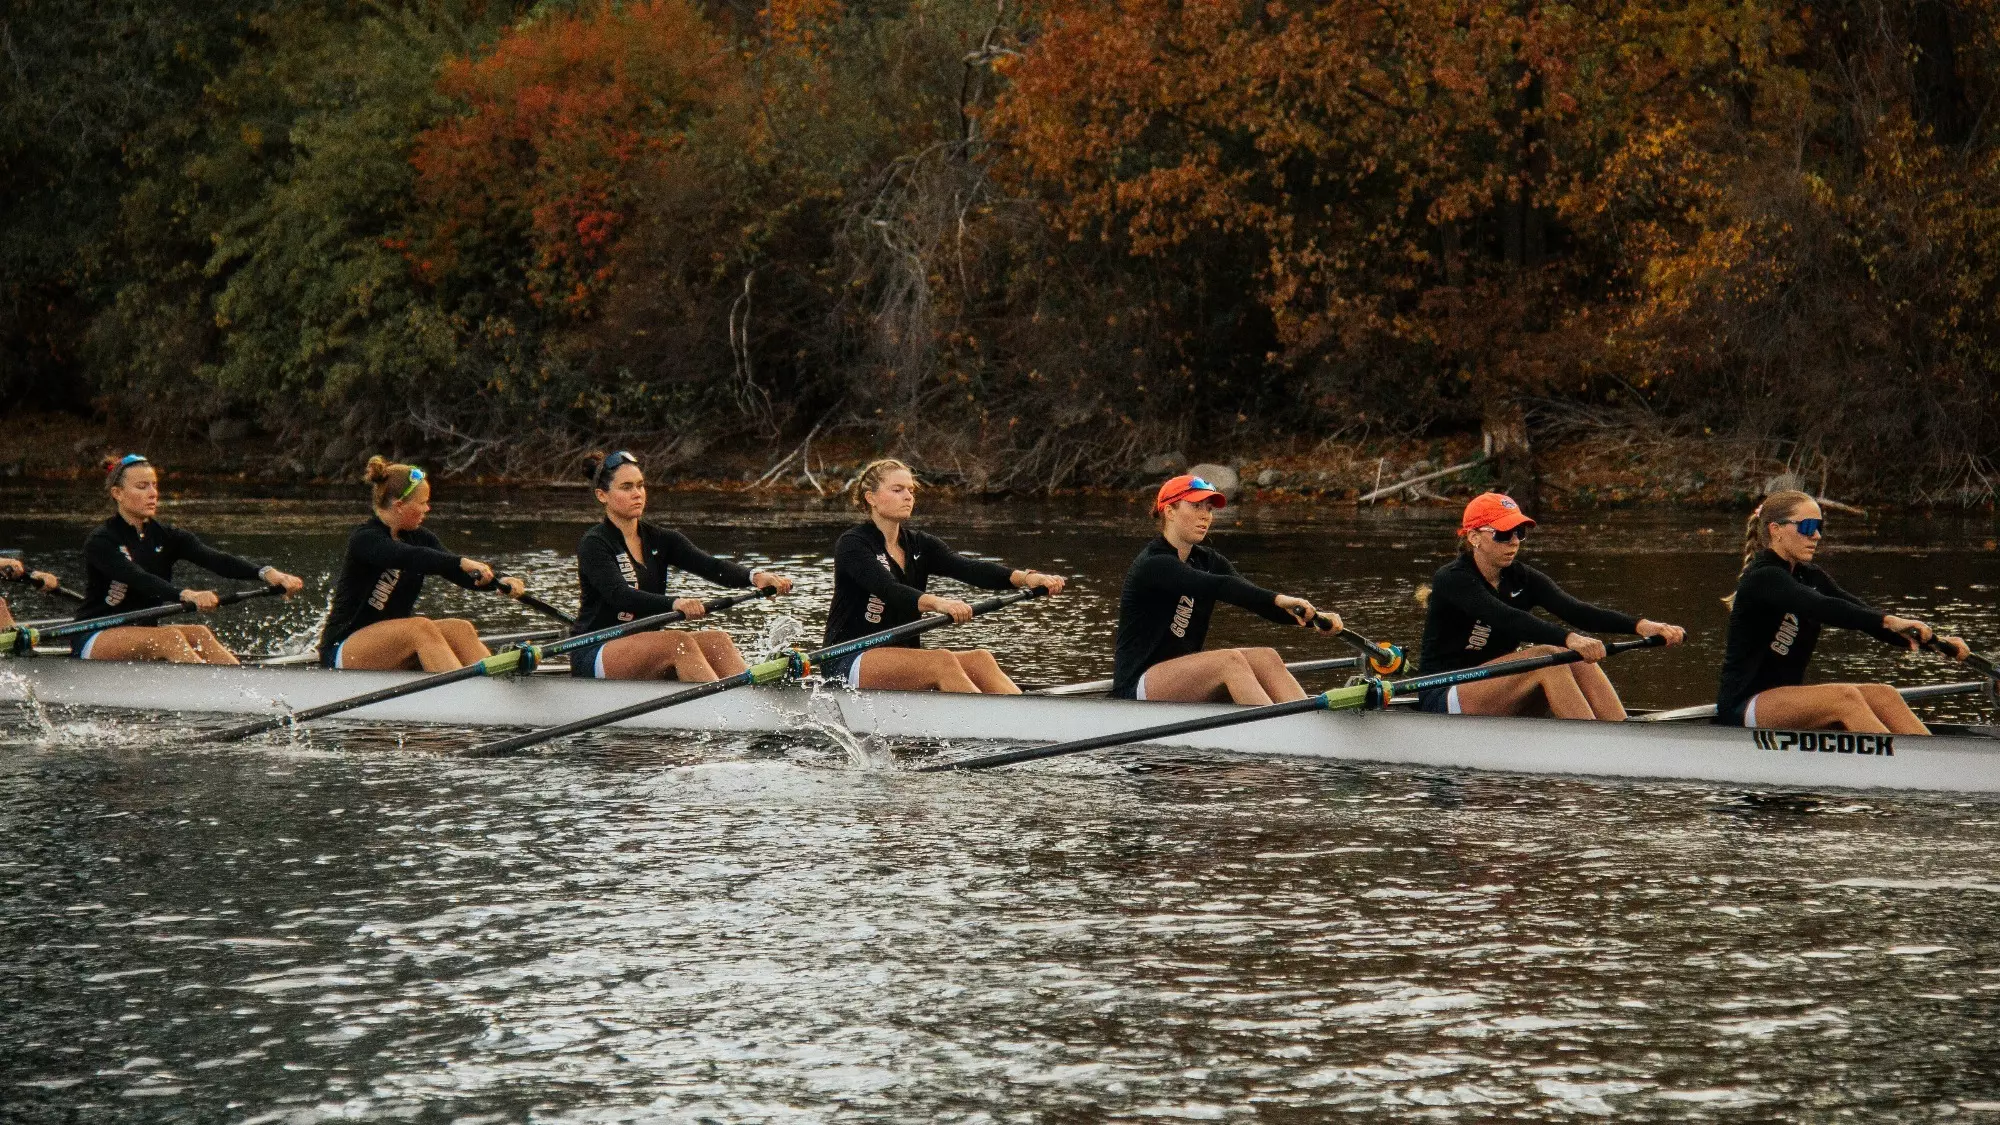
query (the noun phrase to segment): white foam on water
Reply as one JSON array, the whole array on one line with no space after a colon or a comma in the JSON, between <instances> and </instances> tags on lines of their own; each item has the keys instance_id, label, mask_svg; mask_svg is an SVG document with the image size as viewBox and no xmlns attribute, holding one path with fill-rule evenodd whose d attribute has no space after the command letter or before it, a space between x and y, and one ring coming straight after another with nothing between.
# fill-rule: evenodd
<instances>
[{"instance_id":1,"label":"white foam on water","mask_svg":"<svg viewBox=\"0 0 2000 1125\"><path fill-rule=\"evenodd\" d=\"M1972 879L1905 879L1874 877L1854 877L1831 882L1810 884L1814 888L1848 887L1874 889L1940 890L1973 890L2000 893L2000 885Z\"/></svg>"}]
</instances>

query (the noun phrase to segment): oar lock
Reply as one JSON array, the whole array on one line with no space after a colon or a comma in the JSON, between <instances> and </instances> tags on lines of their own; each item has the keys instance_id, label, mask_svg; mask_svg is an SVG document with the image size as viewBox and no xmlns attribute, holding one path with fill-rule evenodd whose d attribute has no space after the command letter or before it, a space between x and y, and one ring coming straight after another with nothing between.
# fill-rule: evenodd
<instances>
[{"instance_id":1,"label":"oar lock","mask_svg":"<svg viewBox=\"0 0 2000 1125\"><path fill-rule=\"evenodd\" d=\"M1387 658L1371 654L1367 659L1368 668L1377 676L1388 676L1396 674L1404 669L1406 662L1405 652L1400 646L1392 644L1379 646Z\"/></svg>"}]
</instances>

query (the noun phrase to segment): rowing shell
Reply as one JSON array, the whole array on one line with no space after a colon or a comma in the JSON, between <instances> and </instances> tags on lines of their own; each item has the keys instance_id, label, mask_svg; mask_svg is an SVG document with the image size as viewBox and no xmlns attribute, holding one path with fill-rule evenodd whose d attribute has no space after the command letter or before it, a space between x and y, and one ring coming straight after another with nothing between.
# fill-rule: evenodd
<instances>
[{"instance_id":1,"label":"rowing shell","mask_svg":"<svg viewBox=\"0 0 2000 1125\"><path fill-rule=\"evenodd\" d=\"M1750 730L1704 725L1618 724L1406 713L1332 713L1318 712L1164 739L1165 745L1261 756L1294 756L1525 773L1683 780L1761 787L2000 792L2000 742L1962 728L1926 737ZM1230 711L1231 705L1177 704L1068 697L947 695L791 685L750 688L648 714L621 725L637 728L757 733L796 730L807 722L836 723L857 735L967 742L1038 742L1089 737ZM0 668L0 699L145 711L256 714L313 706L416 678L418 673L145 664L51 659L13 661ZM545 676L502 680L481 679L364 708L343 717L356 720L465 726L551 726L654 697L664 685L647 682L612 682Z\"/></svg>"}]
</instances>

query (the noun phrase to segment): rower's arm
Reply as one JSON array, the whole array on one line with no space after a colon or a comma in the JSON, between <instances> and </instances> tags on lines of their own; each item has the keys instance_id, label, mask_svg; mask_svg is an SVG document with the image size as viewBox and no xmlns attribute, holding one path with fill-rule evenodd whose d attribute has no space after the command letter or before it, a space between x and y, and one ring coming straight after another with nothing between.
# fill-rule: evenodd
<instances>
[{"instance_id":1,"label":"rower's arm","mask_svg":"<svg viewBox=\"0 0 2000 1125\"><path fill-rule=\"evenodd\" d=\"M636 589L627 583L618 565L613 551L594 536L586 536L578 550L578 575L583 585L597 594L614 611L644 617L673 610L673 598Z\"/></svg>"},{"instance_id":2,"label":"rower's arm","mask_svg":"<svg viewBox=\"0 0 2000 1125\"><path fill-rule=\"evenodd\" d=\"M180 598L181 588L169 581L151 574L125 555L114 538L108 534L92 534L85 544L85 558L89 567L107 576L112 582L121 583L138 593L162 604L177 602Z\"/></svg>"},{"instance_id":3,"label":"rower's arm","mask_svg":"<svg viewBox=\"0 0 2000 1125\"><path fill-rule=\"evenodd\" d=\"M836 578L846 578L880 600L903 618L913 619L920 614L919 602L922 596L921 592L898 581L876 557L876 553L862 536L844 533L836 547Z\"/></svg>"},{"instance_id":4,"label":"rower's arm","mask_svg":"<svg viewBox=\"0 0 2000 1125\"><path fill-rule=\"evenodd\" d=\"M665 530L664 535L663 560L669 565L699 576L715 584L726 587L747 588L752 585L750 569L739 564L717 558L704 552L679 531Z\"/></svg>"},{"instance_id":5,"label":"rower's arm","mask_svg":"<svg viewBox=\"0 0 2000 1125\"><path fill-rule=\"evenodd\" d=\"M1639 617L1584 602L1565 591L1544 573L1535 568L1523 565L1522 569L1530 597L1539 605L1570 626L1590 632L1636 633Z\"/></svg>"},{"instance_id":6,"label":"rower's arm","mask_svg":"<svg viewBox=\"0 0 2000 1125\"><path fill-rule=\"evenodd\" d=\"M954 551L941 539L927 533L919 533L924 542L923 549L931 557L931 571L978 588L993 590L1007 590L1012 588L1013 568L1003 564L969 558Z\"/></svg>"},{"instance_id":7,"label":"rower's arm","mask_svg":"<svg viewBox=\"0 0 2000 1125\"><path fill-rule=\"evenodd\" d=\"M177 559L188 561L218 576L245 581L262 580L262 565L210 546L193 533L177 527L156 524L168 541L172 555Z\"/></svg>"},{"instance_id":8,"label":"rower's arm","mask_svg":"<svg viewBox=\"0 0 2000 1125\"><path fill-rule=\"evenodd\" d=\"M1297 625L1297 619L1276 605L1277 593L1257 586L1242 577L1227 560L1223 560L1224 572L1215 573L1199 570L1172 554L1160 552L1145 555L1133 568L1131 579L1143 587L1177 597L1188 596L1222 601L1237 606L1278 624Z\"/></svg>"},{"instance_id":9,"label":"rower's arm","mask_svg":"<svg viewBox=\"0 0 2000 1125\"><path fill-rule=\"evenodd\" d=\"M1531 643L1564 647L1571 632L1568 628L1535 616L1502 600L1473 568L1447 567L1437 573L1431 595L1433 605L1441 602L1486 624L1503 635Z\"/></svg>"},{"instance_id":10,"label":"rower's arm","mask_svg":"<svg viewBox=\"0 0 2000 1125\"><path fill-rule=\"evenodd\" d=\"M1867 605L1840 587L1822 572L1821 579L1828 587L1827 593L1817 590L1777 567L1756 567L1745 577L1742 588L1756 600L1803 617L1811 617L1834 626L1864 633L1892 647L1907 649L1909 643L1906 638L1883 627L1882 622L1886 612Z\"/></svg>"},{"instance_id":11,"label":"rower's arm","mask_svg":"<svg viewBox=\"0 0 2000 1125\"><path fill-rule=\"evenodd\" d=\"M349 549L351 554L368 568L377 570L398 569L443 577L469 588L477 588L474 579L463 571L460 556L426 544L399 540L371 525L359 529L350 539ZM433 543L437 542L434 536L424 535ZM412 531L413 536L424 534Z\"/></svg>"}]
</instances>

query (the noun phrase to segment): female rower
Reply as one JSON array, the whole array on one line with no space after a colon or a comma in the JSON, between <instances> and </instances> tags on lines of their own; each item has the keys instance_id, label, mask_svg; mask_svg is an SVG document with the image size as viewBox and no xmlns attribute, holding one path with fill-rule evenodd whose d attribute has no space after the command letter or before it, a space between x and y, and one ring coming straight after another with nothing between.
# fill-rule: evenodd
<instances>
[{"instance_id":1,"label":"female rower","mask_svg":"<svg viewBox=\"0 0 2000 1125\"><path fill-rule=\"evenodd\" d=\"M679 610L692 620L706 613L700 598L669 598L665 589L672 568L678 567L722 586L790 591L793 582L787 577L714 558L697 548L682 533L642 521L647 502L646 481L638 461L627 451L592 454L586 459L585 472L605 510L605 519L585 534L577 550L581 603L575 630L580 633L608 628L639 618ZM744 671L748 665L728 634L715 629L690 632L657 630L624 636L570 655L573 675L605 679L673 679L685 682L705 682Z\"/></svg>"},{"instance_id":2,"label":"female rower","mask_svg":"<svg viewBox=\"0 0 2000 1125\"><path fill-rule=\"evenodd\" d=\"M1539 606L1574 628L1662 637L1669 646L1684 641L1684 629L1584 603L1565 592L1547 575L1517 559L1527 531L1537 525L1508 496L1489 492L1474 498L1463 511L1458 558L1437 571L1426 597L1428 607L1419 674L1430 674L1569 650L1579 652L1583 661L1429 691L1420 696L1421 710L1438 713L1494 715L1546 714L1563 719L1625 720L1627 713L1610 681L1596 664L1607 654L1602 641L1534 616L1529 610Z\"/></svg>"},{"instance_id":3,"label":"female rower","mask_svg":"<svg viewBox=\"0 0 2000 1125\"><path fill-rule=\"evenodd\" d=\"M1743 567L1731 606L1726 652L1717 701L1716 724L1787 729L1842 729L1853 732L1927 734L1928 730L1893 687L1880 683L1803 684L1823 624L1859 631L1897 648L1914 649L1934 635L1927 624L1868 607L1812 563L1820 544L1824 523L1820 506L1805 492L1786 490L1770 494L1750 516L1746 530ZM1958 637L1941 638L1962 662L1969 649Z\"/></svg>"},{"instance_id":4,"label":"female rower","mask_svg":"<svg viewBox=\"0 0 2000 1125\"><path fill-rule=\"evenodd\" d=\"M1170 479L1157 492L1153 512L1160 533L1141 551L1128 571L1121 594L1112 697L1128 699L1191 702L1226 700L1257 705L1303 699L1306 694L1274 648L1238 648L1202 651L1214 603L1222 600L1280 624L1307 626L1321 613L1306 599L1262 589L1244 579L1221 553L1203 544L1212 526L1214 510L1227 504L1224 496L1204 479L1184 474ZM1338 615L1326 612L1336 632L1342 627Z\"/></svg>"},{"instance_id":5,"label":"female rower","mask_svg":"<svg viewBox=\"0 0 2000 1125\"><path fill-rule=\"evenodd\" d=\"M453 670L491 655L470 622L455 618L435 620L412 614L426 575L438 575L468 589L492 589L496 580L491 565L444 551L438 537L421 526L430 508L431 485L422 469L373 456L367 464L363 478L372 486L373 515L351 533L329 616L319 643L320 663L329 668L360 670L418 669L431 673ZM519 578L498 578L500 589L517 599L526 590Z\"/></svg>"},{"instance_id":6,"label":"female rower","mask_svg":"<svg viewBox=\"0 0 2000 1125\"><path fill-rule=\"evenodd\" d=\"M856 504L867 508L869 520L842 533L835 548L835 586L824 637L828 646L913 622L925 613L944 613L960 624L972 618L972 607L964 601L925 592L931 575L943 575L982 589L1042 586L1051 596L1064 590L1064 577L962 557L937 537L906 525L913 511L918 485L910 468L898 460L886 459L867 464L852 486ZM872 648L823 671L858 688L898 690L936 690L958 693L1018 694L1020 690L986 650L926 650L918 637L896 643Z\"/></svg>"},{"instance_id":7,"label":"female rower","mask_svg":"<svg viewBox=\"0 0 2000 1125\"><path fill-rule=\"evenodd\" d=\"M25 581L38 586L45 592L55 591L61 583L55 574L41 571L31 571L18 559L0 556L0 581ZM6 598L0 596L0 630L12 628L15 623Z\"/></svg>"},{"instance_id":8,"label":"female rower","mask_svg":"<svg viewBox=\"0 0 2000 1125\"><path fill-rule=\"evenodd\" d=\"M260 565L210 547L193 534L155 519L160 495L156 468L140 454L130 454L106 462L106 485L117 512L89 534L85 544L86 581L85 598L74 619L82 621L183 601L206 613L218 607L219 599L215 591L182 588L172 580L175 563L185 560L222 577L246 581L261 580L282 589L287 599L302 588L303 580L267 565ZM72 641L72 654L84 659L237 665L240 661L203 625L164 624L149 626L118 626L79 636Z\"/></svg>"}]
</instances>

